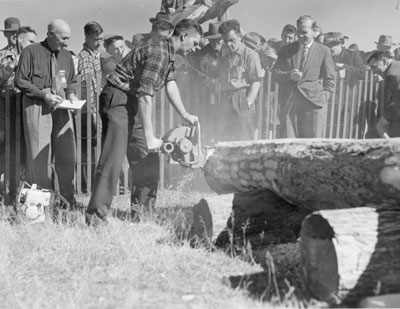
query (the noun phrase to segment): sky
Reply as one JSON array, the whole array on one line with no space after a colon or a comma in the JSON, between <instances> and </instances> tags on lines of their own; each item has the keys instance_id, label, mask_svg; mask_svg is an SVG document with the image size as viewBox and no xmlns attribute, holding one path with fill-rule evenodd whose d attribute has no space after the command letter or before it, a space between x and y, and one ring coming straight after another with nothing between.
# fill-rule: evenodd
<instances>
[{"instance_id":1,"label":"sky","mask_svg":"<svg viewBox=\"0 0 400 309\"><path fill-rule=\"evenodd\" d=\"M375 46L374 42L378 40L379 35L384 34L392 35L396 43L400 43L400 0L239 0L239 3L232 7L229 12L229 17L238 19L245 31L256 31L268 38L274 37L279 38L283 26L288 23L295 24L297 18L301 15L308 14L314 16L324 32L336 31L342 32L351 38L349 43L358 43L362 50L372 50ZM61 18L67 21L72 29L72 36L68 48L78 53L84 40L83 27L86 22L93 20L98 22L103 26L105 34L121 34L127 39L131 39L134 33L149 32L151 25L148 19L156 14L160 7L161 0L17 0L0 0L0 29L2 29L2 21L7 17L14 16L20 19L22 25L32 26L38 33L40 41L45 38L47 25L52 19ZM0 47L6 46L5 37L0 37ZM207 24L203 27L207 31Z\"/></svg>"}]
</instances>

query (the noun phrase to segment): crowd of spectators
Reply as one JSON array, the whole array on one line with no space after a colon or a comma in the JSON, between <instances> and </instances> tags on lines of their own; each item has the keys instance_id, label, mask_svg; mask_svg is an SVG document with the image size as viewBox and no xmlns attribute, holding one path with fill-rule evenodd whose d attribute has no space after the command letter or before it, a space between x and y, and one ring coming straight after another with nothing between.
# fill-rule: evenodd
<instances>
[{"instance_id":1,"label":"crowd of spectators","mask_svg":"<svg viewBox=\"0 0 400 309\"><path fill-rule=\"evenodd\" d=\"M325 32L312 16L302 15L292 24L284 25L279 39L266 37L255 31L244 31L238 20L232 19L221 22L210 22L207 30L200 41L190 41L188 33L176 28L179 23L194 15L194 11L184 9L194 5L211 7L207 1L162 1L161 11L149 20L151 25L149 33L134 34L131 40L125 38L120 34L108 34L98 22L92 21L85 24L83 30L85 39L80 53L68 52L68 40L71 36L71 29L65 21L57 19L49 23L46 40L38 42L35 30L28 26L22 26L17 18L12 17L5 19L3 32L9 44L0 51L0 118L4 119L7 91L11 108L11 149L15 148L16 139L14 129L18 123L23 123L24 133L21 142L23 160L27 162L27 177L43 188L51 188L48 165L49 159L54 161L61 192L71 205L76 204L73 191L75 156L74 136L76 128L74 114L67 110L57 108L58 104L66 98L73 102L78 94L89 102L82 111L81 123L82 141L82 163L92 162L92 176L83 171L82 181L84 188L90 176L93 183L99 180L95 177L96 153L88 153L86 143L90 138L94 147L99 128L110 119L97 117L99 103L97 98L104 99L108 94L102 90L111 84L124 91L125 84L115 81L116 72L128 80L135 81L135 77L128 74L143 74L135 69L148 54L132 57L141 53L141 47L151 44L158 37L170 38L175 34L175 43L182 37L181 53L170 50L171 55L168 66L172 64L174 72L183 72L191 88L191 103L204 129L204 137L207 143L238 140L253 140L257 137L256 122L258 116L255 105L264 76L270 74L274 82L279 84L277 119L272 120L279 124L279 138L322 138L326 123L327 101L334 95L335 83L338 77L351 87L364 78L366 71L371 69L379 80L384 80L384 86L378 91L384 91L384 113L376 126L379 135L386 138L400 136L400 111L399 107L400 71L400 52L390 35L381 35L376 42L376 49L372 51L361 51L356 43L349 44L349 37L338 31ZM158 178L158 155L148 156L149 145L143 137L142 120L137 113L127 147L128 159L133 175L144 175L153 174L150 184L143 185L151 188L147 199L155 195ZM21 119L15 118L16 95L19 91L23 94ZM163 68L154 65L155 75L176 79ZM0 143L5 141L5 123L0 121ZM139 203L141 192L132 193L132 203ZM143 183L133 176L132 187L141 187ZM129 88L140 89L140 84L134 85L128 82ZM227 8L236 1L225 1L223 5ZM145 53L154 54L153 48L147 48ZM91 137L87 133L87 126L91 126ZM217 105L214 99L218 94L219 100ZM106 131L102 129L103 143ZM12 178L12 188L17 180ZM81 84L76 83L79 74ZM0 154L4 157L4 145ZM267 101L263 104L273 104Z\"/></svg>"}]
</instances>

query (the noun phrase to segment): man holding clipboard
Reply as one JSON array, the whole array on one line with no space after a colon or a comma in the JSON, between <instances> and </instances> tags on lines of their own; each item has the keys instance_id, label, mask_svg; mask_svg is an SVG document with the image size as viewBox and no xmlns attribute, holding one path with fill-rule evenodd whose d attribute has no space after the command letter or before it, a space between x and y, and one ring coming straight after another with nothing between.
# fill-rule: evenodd
<instances>
[{"instance_id":1,"label":"man holding clipboard","mask_svg":"<svg viewBox=\"0 0 400 309\"><path fill-rule=\"evenodd\" d=\"M29 183L35 183L42 188L51 189L50 157L54 156L57 176L61 195L67 200L70 205L74 205L74 190L73 181L76 156L72 118L69 110L58 108L66 98L73 104L78 101L76 94L77 82L72 58L70 54L65 48L71 36L71 29L65 21L56 18L48 26L47 38L42 42L28 46L22 51L18 68L16 73L15 84L21 91L23 95L23 120L26 143L28 168L27 179Z\"/></svg>"}]
</instances>

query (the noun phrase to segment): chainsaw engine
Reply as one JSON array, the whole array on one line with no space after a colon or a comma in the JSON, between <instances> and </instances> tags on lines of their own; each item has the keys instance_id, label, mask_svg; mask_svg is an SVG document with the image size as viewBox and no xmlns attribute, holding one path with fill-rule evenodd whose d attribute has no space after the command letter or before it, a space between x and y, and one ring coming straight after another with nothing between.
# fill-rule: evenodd
<instances>
[{"instance_id":1,"label":"chainsaw engine","mask_svg":"<svg viewBox=\"0 0 400 309\"><path fill-rule=\"evenodd\" d=\"M205 150L201 146L201 134L200 125L198 122L196 126L181 126L173 129L166 133L162 139L164 143L161 148L161 151L165 154L169 155L171 159L183 166L195 169L204 167L206 156Z\"/></svg>"},{"instance_id":2,"label":"chainsaw engine","mask_svg":"<svg viewBox=\"0 0 400 309\"><path fill-rule=\"evenodd\" d=\"M29 224L33 224L45 222L47 219L51 218L53 212L51 211L55 208L58 208L61 201L67 206L70 204L58 193L54 191L45 189L41 189L35 184L30 185L25 182L20 185L17 196L16 204L16 208L17 212L22 213L25 218Z\"/></svg>"}]
</instances>

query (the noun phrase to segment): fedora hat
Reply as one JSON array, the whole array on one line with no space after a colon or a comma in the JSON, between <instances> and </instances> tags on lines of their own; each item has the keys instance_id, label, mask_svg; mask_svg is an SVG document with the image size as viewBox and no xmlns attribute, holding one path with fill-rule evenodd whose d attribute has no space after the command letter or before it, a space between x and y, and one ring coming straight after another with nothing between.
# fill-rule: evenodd
<instances>
[{"instance_id":1,"label":"fedora hat","mask_svg":"<svg viewBox=\"0 0 400 309\"><path fill-rule=\"evenodd\" d=\"M258 50L261 43L261 41L260 37L257 33L251 32L247 33L246 33L243 38L243 42L245 45L253 50Z\"/></svg>"},{"instance_id":2,"label":"fedora hat","mask_svg":"<svg viewBox=\"0 0 400 309\"><path fill-rule=\"evenodd\" d=\"M380 35L378 42L374 42L377 44L379 44L383 46L387 46L389 47L394 46L397 44L393 43L393 39L392 36L388 35Z\"/></svg>"},{"instance_id":3,"label":"fedora hat","mask_svg":"<svg viewBox=\"0 0 400 309\"><path fill-rule=\"evenodd\" d=\"M164 21L170 23L172 26L172 24L169 17L170 14L169 14L165 12L158 12L155 17L150 18L149 20L152 24L158 21Z\"/></svg>"},{"instance_id":4,"label":"fedora hat","mask_svg":"<svg viewBox=\"0 0 400 309\"><path fill-rule=\"evenodd\" d=\"M6 18L4 22L4 30L0 30L1 31L6 32L11 31L15 31L19 30L20 26L20 22L18 18L14 17L8 17L10 18Z\"/></svg>"},{"instance_id":5,"label":"fedora hat","mask_svg":"<svg viewBox=\"0 0 400 309\"><path fill-rule=\"evenodd\" d=\"M114 40L124 40L124 39L122 35L112 34L108 34L104 35L104 45L107 49L109 47Z\"/></svg>"},{"instance_id":6,"label":"fedora hat","mask_svg":"<svg viewBox=\"0 0 400 309\"><path fill-rule=\"evenodd\" d=\"M323 44L325 45L336 44L343 44L344 42L344 37L342 33L338 32L329 32L324 34L324 40Z\"/></svg>"},{"instance_id":7,"label":"fedora hat","mask_svg":"<svg viewBox=\"0 0 400 309\"><path fill-rule=\"evenodd\" d=\"M209 28L207 32L206 33L205 32L203 37L206 39L217 39L222 37L222 36L218 31L221 24L221 22L217 22L215 23L209 23Z\"/></svg>"}]
</instances>

